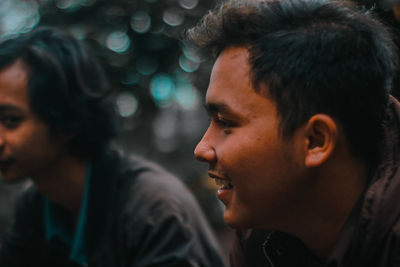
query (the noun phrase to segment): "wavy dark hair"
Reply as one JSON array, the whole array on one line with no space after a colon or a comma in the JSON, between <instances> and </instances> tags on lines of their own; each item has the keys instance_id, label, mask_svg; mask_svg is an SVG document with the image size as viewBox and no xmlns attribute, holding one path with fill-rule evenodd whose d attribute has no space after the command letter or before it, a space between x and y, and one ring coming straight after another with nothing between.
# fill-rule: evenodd
<instances>
[{"instance_id":1,"label":"wavy dark hair","mask_svg":"<svg viewBox=\"0 0 400 267\"><path fill-rule=\"evenodd\" d=\"M4 41L0 45L0 69L7 67L19 60L28 68L28 94L31 107L34 113L49 126L51 136L62 134L68 134L72 137L68 145L72 154L77 156L87 158L94 156L104 148L116 133L116 114L112 102L109 97L111 90L103 72L95 58L82 43L67 33L54 28L40 28L35 31L17 38Z\"/></svg>"},{"instance_id":2,"label":"wavy dark hair","mask_svg":"<svg viewBox=\"0 0 400 267\"><path fill-rule=\"evenodd\" d=\"M313 115L317 113L328 114L340 122L344 129L352 152L364 160L376 160L378 150L383 130L382 124L396 66L396 54L389 30L367 9L357 7L352 3L344 1L316 0L292 0L242 1L234 0L223 3L204 16L198 25L186 32L186 41L197 47L204 49L216 57L226 48L232 46L242 46L248 48L254 86L257 92L263 93L277 103L277 112L281 119L280 127L283 137L290 136ZM269 92L260 92L260 84L266 84Z\"/></svg>"}]
</instances>

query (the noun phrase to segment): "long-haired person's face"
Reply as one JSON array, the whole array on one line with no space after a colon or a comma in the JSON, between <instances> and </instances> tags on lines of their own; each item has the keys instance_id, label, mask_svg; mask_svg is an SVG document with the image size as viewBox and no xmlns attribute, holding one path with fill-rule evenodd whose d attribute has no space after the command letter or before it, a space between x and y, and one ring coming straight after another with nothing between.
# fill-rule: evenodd
<instances>
[{"instance_id":1,"label":"long-haired person's face","mask_svg":"<svg viewBox=\"0 0 400 267\"><path fill-rule=\"evenodd\" d=\"M45 174L49 172L63 151L62 145L49 138L48 126L38 119L30 108L27 88L28 74L27 70L22 62L17 61L10 66L0 70L0 169L3 179L8 182L16 181L28 176L35 178Z\"/></svg>"},{"instance_id":2,"label":"long-haired person's face","mask_svg":"<svg viewBox=\"0 0 400 267\"><path fill-rule=\"evenodd\" d=\"M278 117L275 103L266 97L255 92L251 80L247 49L239 47L232 47L223 51L214 65L206 98L206 106L210 114L211 121L208 129L195 149L196 159L209 163L209 174L221 188L218 192L218 197L226 206L224 218L229 225L236 228L259 227L273 227L283 221L301 192L301 180L299 176L295 155L296 151L300 151L291 138L283 139L280 134Z\"/></svg>"}]
</instances>

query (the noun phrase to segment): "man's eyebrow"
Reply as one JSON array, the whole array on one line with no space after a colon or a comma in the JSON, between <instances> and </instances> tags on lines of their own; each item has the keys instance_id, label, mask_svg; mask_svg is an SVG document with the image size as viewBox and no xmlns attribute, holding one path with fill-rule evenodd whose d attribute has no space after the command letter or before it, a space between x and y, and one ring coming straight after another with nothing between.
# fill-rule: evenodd
<instances>
[{"instance_id":1,"label":"man's eyebrow","mask_svg":"<svg viewBox=\"0 0 400 267\"><path fill-rule=\"evenodd\" d=\"M207 110L209 114L213 114L220 113L227 115L238 117L238 116L228 105L221 103L206 103L205 105L205 109Z\"/></svg>"}]
</instances>

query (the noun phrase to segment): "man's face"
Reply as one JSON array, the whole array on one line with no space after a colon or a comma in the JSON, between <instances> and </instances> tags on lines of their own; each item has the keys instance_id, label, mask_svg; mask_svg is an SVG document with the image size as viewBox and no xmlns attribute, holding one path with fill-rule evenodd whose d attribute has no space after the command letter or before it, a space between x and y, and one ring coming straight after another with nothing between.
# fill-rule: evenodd
<instances>
[{"instance_id":1,"label":"man's face","mask_svg":"<svg viewBox=\"0 0 400 267\"><path fill-rule=\"evenodd\" d=\"M216 61L212 71L209 87L206 96L206 105L211 117L211 122L209 128L195 149L195 155L198 160L209 162L209 176L215 178L217 183L221 183L221 188L218 192L218 197L226 206L224 218L229 225L236 228L258 227L263 228L275 228L279 224L284 223L290 210L295 207L295 200L300 199L303 192L303 184L301 176L301 157L302 146L300 142L296 142L296 137L283 139L280 134L278 117L275 103L267 97L255 92L251 79L247 48L232 47L223 51Z\"/></svg>"},{"instance_id":2,"label":"man's face","mask_svg":"<svg viewBox=\"0 0 400 267\"><path fill-rule=\"evenodd\" d=\"M28 176L35 178L39 178L51 172L63 151L61 143L49 138L48 126L38 119L32 111L29 104L27 86L28 73L24 65L18 61L7 68L0 70L0 169L3 179L8 182L14 182Z\"/></svg>"}]
</instances>

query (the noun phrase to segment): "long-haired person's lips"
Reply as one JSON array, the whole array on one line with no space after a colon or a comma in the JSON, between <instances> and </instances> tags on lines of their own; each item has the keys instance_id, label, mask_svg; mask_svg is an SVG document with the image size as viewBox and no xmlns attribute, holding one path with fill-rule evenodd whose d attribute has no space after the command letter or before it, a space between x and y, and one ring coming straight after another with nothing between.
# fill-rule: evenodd
<instances>
[{"instance_id":1,"label":"long-haired person's lips","mask_svg":"<svg viewBox=\"0 0 400 267\"><path fill-rule=\"evenodd\" d=\"M16 160L10 159L0 159L0 170L3 171L7 170L15 161Z\"/></svg>"},{"instance_id":2,"label":"long-haired person's lips","mask_svg":"<svg viewBox=\"0 0 400 267\"><path fill-rule=\"evenodd\" d=\"M0 164L6 165L9 164L14 163L12 162L16 161L10 158L6 158L2 159L0 157Z\"/></svg>"},{"instance_id":3,"label":"long-haired person's lips","mask_svg":"<svg viewBox=\"0 0 400 267\"><path fill-rule=\"evenodd\" d=\"M219 176L211 172L208 172L208 174L211 178L215 180L216 185L220 187L219 190L225 190L233 188L233 184L231 183L230 179Z\"/></svg>"},{"instance_id":4,"label":"long-haired person's lips","mask_svg":"<svg viewBox=\"0 0 400 267\"><path fill-rule=\"evenodd\" d=\"M0 166L4 166L9 165L15 162L15 159L9 158L0 158Z\"/></svg>"}]
</instances>

